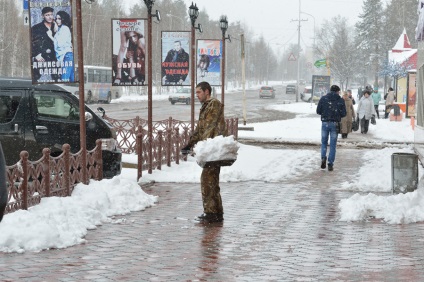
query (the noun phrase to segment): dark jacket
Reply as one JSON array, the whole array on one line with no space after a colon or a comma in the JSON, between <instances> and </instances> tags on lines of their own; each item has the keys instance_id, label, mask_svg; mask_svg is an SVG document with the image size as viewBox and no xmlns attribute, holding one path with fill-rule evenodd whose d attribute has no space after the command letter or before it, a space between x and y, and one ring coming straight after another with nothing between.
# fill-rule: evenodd
<instances>
[{"instance_id":1,"label":"dark jacket","mask_svg":"<svg viewBox=\"0 0 424 282\"><path fill-rule=\"evenodd\" d=\"M189 71L189 56L187 52L182 48L178 52L173 49L169 51L162 65L162 77L166 76L167 83L168 82L178 83L180 79L185 81Z\"/></svg>"},{"instance_id":2,"label":"dark jacket","mask_svg":"<svg viewBox=\"0 0 424 282\"><path fill-rule=\"evenodd\" d=\"M346 108L344 99L340 97L338 93L334 92L330 92L324 96L320 99L316 110L317 114L321 115L321 121L330 122L340 122L342 117L346 117Z\"/></svg>"},{"instance_id":3,"label":"dark jacket","mask_svg":"<svg viewBox=\"0 0 424 282\"><path fill-rule=\"evenodd\" d=\"M35 25L31 28L32 44L32 56L35 57L39 54L41 54L45 61L56 61L56 53L55 53L53 40L47 35L48 28L44 25L44 21ZM55 33L53 31L52 35L53 37ZM52 24L52 32L53 28L54 24Z\"/></svg>"}]
</instances>

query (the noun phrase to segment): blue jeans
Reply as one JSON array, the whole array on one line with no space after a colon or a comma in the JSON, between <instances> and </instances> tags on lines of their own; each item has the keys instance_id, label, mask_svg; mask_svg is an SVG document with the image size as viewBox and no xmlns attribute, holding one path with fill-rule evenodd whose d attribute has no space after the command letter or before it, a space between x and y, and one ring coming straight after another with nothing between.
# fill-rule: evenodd
<instances>
[{"instance_id":1,"label":"blue jeans","mask_svg":"<svg viewBox=\"0 0 424 282\"><path fill-rule=\"evenodd\" d=\"M67 52L69 53L66 53L64 58L64 62L70 62L72 63L71 66L65 67L66 71L66 74L62 74L61 78L63 82L74 82L74 66L73 68L74 62L73 53L71 52Z\"/></svg>"},{"instance_id":2,"label":"blue jeans","mask_svg":"<svg viewBox=\"0 0 424 282\"><path fill-rule=\"evenodd\" d=\"M330 137L330 151L328 157L328 164L331 165L334 163L336 154L336 147L338 135L336 131L336 122L322 122L321 135L322 139L321 140L321 158L325 158L327 153L328 138Z\"/></svg>"}]
</instances>

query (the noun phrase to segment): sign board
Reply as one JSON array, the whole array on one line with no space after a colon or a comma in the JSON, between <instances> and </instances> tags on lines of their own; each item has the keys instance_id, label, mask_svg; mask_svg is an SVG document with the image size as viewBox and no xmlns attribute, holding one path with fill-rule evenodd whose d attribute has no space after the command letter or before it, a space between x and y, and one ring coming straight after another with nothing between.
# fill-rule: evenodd
<instances>
[{"instance_id":1,"label":"sign board","mask_svg":"<svg viewBox=\"0 0 424 282\"><path fill-rule=\"evenodd\" d=\"M328 93L330 89L330 76L318 75L313 75L312 78L312 92L314 97L318 97L320 98Z\"/></svg>"},{"instance_id":2,"label":"sign board","mask_svg":"<svg viewBox=\"0 0 424 282\"><path fill-rule=\"evenodd\" d=\"M29 0L23 0L23 10L26 11L24 10L28 11L29 7Z\"/></svg>"},{"instance_id":3,"label":"sign board","mask_svg":"<svg viewBox=\"0 0 424 282\"><path fill-rule=\"evenodd\" d=\"M296 59L293 53L292 52L289 56L288 61L296 61Z\"/></svg>"}]
</instances>

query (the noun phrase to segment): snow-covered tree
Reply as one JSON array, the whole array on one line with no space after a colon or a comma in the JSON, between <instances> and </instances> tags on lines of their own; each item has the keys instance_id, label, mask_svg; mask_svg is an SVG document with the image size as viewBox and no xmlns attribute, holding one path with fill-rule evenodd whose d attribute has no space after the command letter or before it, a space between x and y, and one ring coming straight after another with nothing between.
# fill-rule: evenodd
<instances>
[{"instance_id":1,"label":"snow-covered tree","mask_svg":"<svg viewBox=\"0 0 424 282\"><path fill-rule=\"evenodd\" d=\"M382 53L382 40L385 40L382 36L383 24L383 6L381 0L364 0L363 7L363 11L359 16L359 20L356 24L356 38L355 38L358 50L361 52L361 56L364 64L370 66L371 73L374 77L374 84L378 85L378 74L379 64L382 59L384 59L384 53Z\"/></svg>"}]
</instances>

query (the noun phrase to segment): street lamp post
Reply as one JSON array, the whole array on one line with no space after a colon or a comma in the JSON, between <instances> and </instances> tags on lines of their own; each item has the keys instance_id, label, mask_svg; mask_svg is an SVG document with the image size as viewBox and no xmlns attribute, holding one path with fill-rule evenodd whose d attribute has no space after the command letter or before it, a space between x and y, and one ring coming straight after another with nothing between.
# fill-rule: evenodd
<instances>
[{"instance_id":1,"label":"street lamp post","mask_svg":"<svg viewBox=\"0 0 424 282\"><path fill-rule=\"evenodd\" d=\"M201 24L198 24L198 27L195 27L195 23L199 13L197 6L192 2L191 6L189 8L189 14L192 26L191 29L191 55L190 53L191 59L191 113L191 132L195 131L194 130L194 104L195 76L196 70L195 57L195 52L196 54L195 46L196 48L195 39L195 30L197 29L201 32L202 32L202 28Z\"/></svg>"},{"instance_id":2,"label":"street lamp post","mask_svg":"<svg viewBox=\"0 0 424 282\"><path fill-rule=\"evenodd\" d=\"M225 49L226 51L225 45L226 39L229 39L230 43L231 41L230 35L226 38L225 34L228 28L228 21L226 16L222 15L220 18L220 27L222 31L222 59L221 78L221 103L225 106L224 100L225 98L225 64L226 60L225 55Z\"/></svg>"},{"instance_id":3,"label":"street lamp post","mask_svg":"<svg viewBox=\"0 0 424 282\"><path fill-rule=\"evenodd\" d=\"M152 114L152 56L152 16L157 18L160 22L160 16L159 11L156 10L156 14L152 15L152 8L154 4L155 0L144 0L148 10L148 30L147 43L148 65L148 97L148 153L149 157L148 166L148 173L151 174L153 165L153 152L152 147L153 137Z\"/></svg>"},{"instance_id":4,"label":"street lamp post","mask_svg":"<svg viewBox=\"0 0 424 282\"><path fill-rule=\"evenodd\" d=\"M84 184L88 184L87 158L86 139L86 126L85 115L84 92L84 80L80 79L79 86L79 93L80 127L80 145L82 154L81 157L81 161L83 165L81 169L81 179ZM77 0L76 3L77 25L77 30L78 62L78 77L84 79L83 51L82 32L81 4L81 0ZM86 2L90 4L92 2Z\"/></svg>"}]
</instances>

